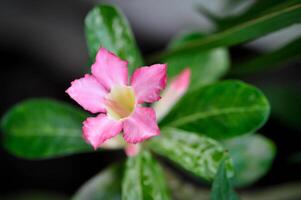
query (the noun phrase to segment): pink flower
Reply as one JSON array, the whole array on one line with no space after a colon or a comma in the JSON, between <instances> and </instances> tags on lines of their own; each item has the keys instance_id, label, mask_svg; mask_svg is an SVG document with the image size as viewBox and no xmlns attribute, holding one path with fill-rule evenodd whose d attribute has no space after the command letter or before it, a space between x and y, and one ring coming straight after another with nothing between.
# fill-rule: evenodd
<instances>
[{"instance_id":1,"label":"pink flower","mask_svg":"<svg viewBox=\"0 0 301 200\"><path fill-rule=\"evenodd\" d=\"M157 64L147 67L141 67L135 70L129 82L128 77L128 63L122 60L112 53L102 47L97 54L96 61L92 66L92 75L87 74L82 78L73 81L70 86L66 91L69 95L72 98L84 108L92 113L100 113L95 117L89 117L83 123L83 135L86 141L92 145L96 149L102 145L107 140L114 137L123 131L123 136L126 142L132 144L138 143L152 137L160 134L156 119L156 115L153 108L146 107L142 107L141 104L146 103L152 103L160 100L160 91L164 89L166 84L166 64Z\"/></svg>"},{"instance_id":2,"label":"pink flower","mask_svg":"<svg viewBox=\"0 0 301 200\"><path fill-rule=\"evenodd\" d=\"M140 144L127 144L125 148L125 152L128 157L132 157L138 154L140 150L141 147Z\"/></svg>"},{"instance_id":3,"label":"pink flower","mask_svg":"<svg viewBox=\"0 0 301 200\"><path fill-rule=\"evenodd\" d=\"M160 121L170 110L186 92L190 83L190 80L191 72L190 68L185 68L181 73L174 78L162 94L162 98L157 102L153 105L153 107L157 115L157 120Z\"/></svg>"}]
</instances>

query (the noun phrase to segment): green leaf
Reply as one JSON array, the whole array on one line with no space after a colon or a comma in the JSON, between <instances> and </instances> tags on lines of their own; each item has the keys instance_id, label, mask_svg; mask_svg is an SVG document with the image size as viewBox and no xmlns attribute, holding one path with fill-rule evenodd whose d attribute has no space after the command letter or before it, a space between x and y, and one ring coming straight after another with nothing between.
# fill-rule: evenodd
<instances>
[{"instance_id":1,"label":"green leaf","mask_svg":"<svg viewBox=\"0 0 301 200\"><path fill-rule=\"evenodd\" d=\"M166 200L170 199L169 193L164 179L164 175L162 170L157 161L153 159L150 153L146 151L142 151L140 154L134 157L131 157L127 160L125 174L123 179L122 188L122 200L154 200L152 199L161 200Z\"/></svg>"},{"instance_id":2,"label":"green leaf","mask_svg":"<svg viewBox=\"0 0 301 200\"><path fill-rule=\"evenodd\" d=\"M120 177L122 177L122 166L120 165L115 165L108 168L102 172L95 176L83 185L75 194L72 198L72 200L121 200L121 181Z\"/></svg>"},{"instance_id":3,"label":"green leaf","mask_svg":"<svg viewBox=\"0 0 301 200\"><path fill-rule=\"evenodd\" d=\"M150 148L155 152L161 155L166 157L179 165L185 169L202 178L209 181L213 180L213 179L216 174L219 165L222 160L229 158L226 151L220 143L213 139L193 133L177 129L171 128L164 128L160 137L154 138L149 142ZM228 159L226 163L228 175L231 176L233 175L233 168L232 163L230 159Z\"/></svg>"},{"instance_id":4,"label":"green leaf","mask_svg":"<svg viewBox=\"0 0 301 200\"><path fill-rule=\"evenodd\" d=\"M226 17L220 18L215 17L214 15L212 18L209 14L209 16L205 13L206 17L208 17L213 21L217 27L218 25L218 29L221 30L225 29L231 26L237 25L243 22L245 22L252 19L256 17L259 17L269 13L271 10L275 9L275 8L279 10L281 5L282 9L289 5L290 2L294 4L294 0L285 1L281 0L266 0L262 1L256 1L245 11L238 14L234 16L232 15Z\"/></svg>"},{"instance_id":5,"label":"green leaf","mask_svg":"<svg viewBox=\"0 0 301 200\"><path fill-rule=\"evenodd\" d=\"M234 64L233 68L230 73L232 75L239 76L243 75L247 75L261 71L274 68L284 63L297 59L301 57L301 37L280 48L271 52L243 62Z\"/></svg>"},{"instance_id":6,"label":"green leaf","mask_svg":"<svg viewBox=\"0 0 301 200\"><path fill-rule=\"evenodd\" d=\"M167 182L171 192L172 198L174 200L208 200L210 195L208 189L199 184L197 184L191 181L187 181L186 177L184 175L184 177L174 172L171 168L164 166L164 172L166 175L168 182Z\"/></svg>"},{"instance_id":7,"label":"green leaf","mask_svg":"<svg viewBox=\"0 0 301 200\"><path fill-rule=\"evenodd\" d=\"M218 48L208 51L194 52L192 53L188 52L184 52L180 55L168 57L165 61L168 65L168 77L173 77L179 74L184 68L189 67L191 70L191 83L189 89L193 89L197 88L201 85L211 83L217 80L226 73L229 67L229 57L228 52L226 48ZM194 41L204 37L201 33L194 32L187 34L181 35L174 39L169 46L169 49L173 49L184 44L188 42Z\"/></svg>"},{"instance_id":8,"label":"green leaf","mask_svg":"<svg viewBox=\"0 0 301 200\"><path fill-rule=\"evenodd\" d=\"M301 130L301 120L300 116L301 110L301 106L300 101L301 103L301 90L295 85L285 85L287 86L279 85L268 85L270 86L266 86L262 87L268 98L271 103L272 109L272 115L276 117L278 119L285 123L287 126L297 130Z\"/></svg>"},{"instance_id":9,"label":"green leaf","mask_svg":"<svg viewBox=\"0 0 301 200\"><path fill-rule=\"evenodd\" d=\"M142 66L143 62L141 56L134 37L129 24L126 18L119 9L113 6L109 5L99 5L90 11L86 17L85 22L85 30L87 43L90 56L91 60L95 59L96 54L100 47L104 47L113 52L118 56L125 60L129 61L129 69L131 73L136 67Z\"/></svg>"},{"instance_id":10,"label":"green leaf","mask_svg":"<svg viewBox=\"0 0 301 200\"><path fill-rule=\"evenodd\" d=\"M261 127L266 121L268 117L270 109L269 104L263 93L254 87L239 81L223 81L198 89L186 94L173 108L161 122L161 126L177 127L185 130L204 134L211 137L219 139L228 138L254 131Z\"/></svg>"},{"instance_id":11,"label":"green leaf","mask_svg":"<svg viewBox=\"0 0 301 200\"><path fill-rule=\"evenodd\" d=\"M225 30L218 32L207 37L186 43L186 44L172 50L163 52L157 54L152 57L153 60L165 59L170 56L180 55L185 52L187 53L189 52L205 50L207 51L210 49L220 47L227 47L242 43L281 29L301 21L301 0L295 0L289 1L289 0L284 4L270 9L270 12L264 14L257 17L252 18L240 24L231 27Z\"/></svg>"},{"instance_id":12,"label":"green leaf","mask_svg":"<svg viewBox=\"0 0 301 200\"><path fill-rule=\"evenodd\" d=\"M247 186L253 183L267 173L271 166L276 152L276 148L272 141L265 137L257 134L250 134L252 135L247 135L240 137L224 141L225 148L227 148L233 161L235 172L233 183L237 186L241 187L243 186Z\"/></svg>"},{"instance_id":13,"label":"green leaf","mask_svg":"<svg viewBox=\"0 0 301 200\"><path fill-rule=\"evenodd\" d=\"M9 111L2 119L1 127L4 135L3 138L4 147L10 152L18 156L30 159L47 158L60 156L82 152L87 152L92 150L88 144L87 145L82 137L82 121L84 121L87 116L87 114L70 105L57 101L46 99L31 99L18 104Z\"/></svg>"},{"instance_id":14,"label":"green leaf","mask_svg":"<svg viewBox=\"0 0 301 200\"><path fill-rule=\"evenodd\" d=\"M219 167L217 174L215 178L212 186L211 197L210 199L213 200L239 200L239 198L236 194L232 188L231 183L227 176L226 171L225 164L226 163L222 162Z\"/></svg>"}]
</instances>

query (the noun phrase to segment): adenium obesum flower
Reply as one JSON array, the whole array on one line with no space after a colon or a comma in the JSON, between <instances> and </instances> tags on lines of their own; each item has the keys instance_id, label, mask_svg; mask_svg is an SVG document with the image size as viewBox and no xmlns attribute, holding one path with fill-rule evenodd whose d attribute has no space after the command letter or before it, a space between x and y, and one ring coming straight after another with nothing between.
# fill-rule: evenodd
<instances>
[{"instance_id":1,"label":"adenium obesum flower","mask_svg":"<svg viewBox=\"0 0 301 200\"><path fill-rule=\"evenodd\" d=\"M159 101L155 102L152 106L154 108L157 118L158 123L169 111L178 101L186 92L190 83L190 79L191 73L190 68L187 67L175 77L173 78L161 95L162 97ZM117 136L106 142L101 146L102 148L113 149L117 149L124 148L127 155L130 156L134 156L139 152L140 148L140 144L126 144L121 141L121 137Z\"/></svg>"},{"instance_id":2,"label":"adenium obesum flower","mask_svg":"<svg viewBox=\"0 0 301 200\"><path fill-rule=\"evenodd\" d=\"M134 154L138 148L132 145L143 141L147 139L160 134L159 128L157 124L155 112L153 108L141 106L144 103L152 103L160 100L160 91L165 88L167 79L166 73L167 67L165 64L155 64L148 67L141 67L136 69L129 82L128 73L128 62L121 59L112 53L102 47L97 54L95 63L92 66L92 74L87 74L83 77L72 82L70 87L66 91L72 98L86 110L94 114L99 113L96 117L89 117L83 123L83 135L86 141L92 145L96 149L102 145L105 141L114 137L122 131L125 141L129 144L127 150L129 155Z\"/></svg>"},{"instance_id":3,"label":"adenium obesum flower","mask_svg":"<svg viewBox=\"0 0 301 200\"><path fill-rule=\"evenodd\" d=\"M191 73L190 68L185 68L182 72L173 79L172 79L170 83L167 87L163 92L161 96L163 97L157 102L153 104L153 107L156 113L157 117L157 121L160 121L170 110L186 92L190 83L190 79Z\"/></svg>"}]
</instances>

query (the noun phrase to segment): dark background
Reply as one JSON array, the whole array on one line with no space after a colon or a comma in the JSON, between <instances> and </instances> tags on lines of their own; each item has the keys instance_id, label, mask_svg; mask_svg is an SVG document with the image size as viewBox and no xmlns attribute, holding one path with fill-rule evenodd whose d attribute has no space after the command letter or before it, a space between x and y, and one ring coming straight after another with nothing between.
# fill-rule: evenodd
<instances>
[{"instance_id":1,"label":"dark background","mask_svg":"<svg viewBox=\"0 0 301 200\"><path fill-rule=\"evenodd\" d=\"M98 2L94 1L54 0L50 1L18 0L0 0L0 56L1 66L0 71L1 75L0 82L1 93L0 100L0 117L12 106L25 99L35 97L50 97L73 103L64 92L72 80L79 77L88 69L87 62L88 56L83 29L84 25L84 18L87 12ZM85 181L113 162L125 158L123 151L90 153L49 160L33 161L17 158L7 153L1 146L0 149L0 195L29 190L41 190L54 191L70 195ZM173 5L167 13L166 8L171 6L171 1L150 1L144 4L134 0L132 1L112 1L120 5L133 26L139 46L144 54L163 48L171 37L181 30L199 29L206 32L214 29L213 25L205 18L188 10L190 5L192 11L196 1L191 1L183 7L179 1L175 1L180 5ZM300 149L300 143L301 135L299 131L291 129L272 116L268 123L260 132L273 140L279 149L273 166L269 173L249 189L254 189L266 186L301 180L300 165L289 161L289 156ZM266 72L245 78L245 80L259 86L272 83L284 85L293 84L300 88L301 84L300 77L300 61L296 61L276 70ZM300 28L292 27L290 31L284 33L285 37L277 36L272 36L265 40L260 40L242 47L231 48L231 57L234 61L250 55L254 55L266 50L274 48L294 36L300 34ZM213 10L220 6L209 3Z\"/></svg>"}]
</instances>

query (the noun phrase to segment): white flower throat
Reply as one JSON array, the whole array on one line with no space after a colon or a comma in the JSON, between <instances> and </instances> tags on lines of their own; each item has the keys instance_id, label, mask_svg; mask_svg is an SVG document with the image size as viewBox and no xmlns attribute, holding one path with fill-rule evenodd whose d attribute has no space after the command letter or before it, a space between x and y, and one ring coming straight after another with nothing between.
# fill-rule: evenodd
<instances>
[{"instance_id":1,"label":"white flower throat","mask_svg":"<svg viewBox=\"0 0 301 200\"><path fill-rule=\"evenodd\" d=\"M114 86L106 97L105 102L107 113L109 116L116 120L120 120L128 117L131 115L135 108L136 103L136 99L134 91L132 87L128 86Z\"/></svg>"}]
</instances>

